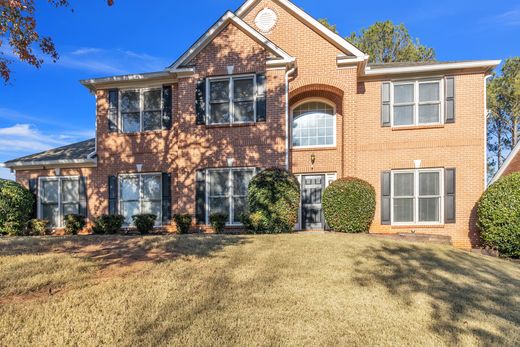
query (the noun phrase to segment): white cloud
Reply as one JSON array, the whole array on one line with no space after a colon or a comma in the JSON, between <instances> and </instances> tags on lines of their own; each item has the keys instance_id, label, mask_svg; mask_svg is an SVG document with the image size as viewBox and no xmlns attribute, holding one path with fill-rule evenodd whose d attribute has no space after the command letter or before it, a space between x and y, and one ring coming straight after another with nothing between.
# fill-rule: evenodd
<instances>
[{"instance_id":1,"label":"white cloud","mask_svg":"<svg viewBox=\"0 0 520 347\"><path fill-rule=\"evenodd\" d=\"M5 168L1 167L0 168L0 179L4 179L13 180L15 179L15 175L12 173L11 173L10 169Z\"/></svg>"},{"instance_id":2,"label":"white cloud","mask_svg":"<svg viewBox=\"0 0 520 347\"><path fill-rule=\"evenodd\" d=\"M61 139L55 134L45 134L43 133L33 126L29 124L17 124L13 126L4 128L0 128L0 153L6 154L11 153L15 154L20 153L25 153L29 154L45 150L67 144L67 141Z\"/></svg>"},{"instance_id":3,"label":"white cloud","mask_svg":"<svg viewBox=\"0 0 520 347\"><path fill-rule=\"evenodd\" d=\"M504 25L509 26L520 26L520 8L517 8L510 10L493 17L493 22Z\"/></svg>"},{"instance_id":4,"label":"white cloud","mask_svg":"<svg viewBox=\"0 0 520 347\"><path fill-rule=\"evenodd\" d=\"M72 55L83 55L88 54L101 52L103 50L99 48L83 47L84 48L79 48L71 52Z\"/></svg>"}]
</instances>

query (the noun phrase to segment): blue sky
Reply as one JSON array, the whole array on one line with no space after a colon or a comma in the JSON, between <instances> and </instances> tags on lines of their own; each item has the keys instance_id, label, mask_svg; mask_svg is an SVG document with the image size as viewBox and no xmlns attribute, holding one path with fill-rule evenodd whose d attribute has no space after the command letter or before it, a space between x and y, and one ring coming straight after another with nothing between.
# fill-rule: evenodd
<instances>
[{"instance_id":1,"label":"blue sky","mask_svg":"<svg viewBox=\"0 0 520 347\"><path fill-rule=\"evenodd\" d=\"M40 70L17 62L13 66L13 75L10 85L0 85L0 162L24 155L93 137L95 125L95 99L78 81L86 78L161 70L175 60L228 9L235 10L243 2L239 0L222 1L204 0L183 2L173 1L129 1L117 0L113 7L106 6L104 0L90 1L72 0L74 12L69 9L54 9L42 0L37 0L38 26L40 33L53 37L61 56L57 63L48 62ZM407 26L413 36L420 38L421 42L436 49L438 60L503 59L520 54L520 3L516 0L497 0L492 2L480 0L464 1L449 0L425 1L394 0L369 3L339 0L293 0L315 18L326 18L337 26L343 36L379 21L389 19ZM12 178L8 170L0 168L0 178Z\"/></svg>"}]
</instances>

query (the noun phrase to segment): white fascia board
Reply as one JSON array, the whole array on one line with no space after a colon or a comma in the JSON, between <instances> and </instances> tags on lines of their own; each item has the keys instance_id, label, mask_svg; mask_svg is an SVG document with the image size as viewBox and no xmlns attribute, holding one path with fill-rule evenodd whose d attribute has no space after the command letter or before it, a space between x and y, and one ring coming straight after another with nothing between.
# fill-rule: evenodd
<instances>
[{"instance_id":1,"label":"white fascia board","mask_svg":"<svg viewBox=\"0 0 520 347\"><path fill-rule=\"evenodd\" d=\"M226 26L230 22L232 22L240 28L251 37L289 63L295 60L292 57L242 20L233 13L228 11L187 51L175 62L168 68L170 71L174 71L180 67L183 64L190 61L195 56L215 38Z\"/></svg>"},{"instance_id":2,"label":"white fascia board","mask_svg":"<svg viewBox=\"0 0 520 347\"><path fill-rule=\"evenodd\" d=\"M430 72L461 69L482 68L493 69L501 63L501 60L485 60L481 61L463 62L433 64L420 66L396 67L390 67L386 68L384 67L371 69L369 66L365 70L364 75L368 76L383 75L396 74L415 73Z\"/></svg>"},{"instance_id":3,"label":"white fascia board","mask_svg":"<svg viewBox=\"0 0 520 347\"><path fill-rule=\"evenodd\" d=\"M144 81L156 79L173 77L174 72L168 71L160 71L158 72L154 72L137 74L133 74L114 76L98 78L90 79L80 80L80 83L86 87L91 90L95 90L97 85L103 84L124 82L137 81Z\"/></svg>"},{"instance_id":4,"label":"white fascia board","mask_svg":"<svg viewBox=\"0 0 520 347\"><path fill-rule=\"evenodd\" d=\"M366 55L346 40L337 34L333 32L293 3L287 0L274 0L277 2L295 15L300 20L326 37L328 40L344 50L351 53L357 57L363 57ZM237 16L242 17L246 15L251 7L255 5L258 0L247 0L236 12Z\"/></svg>"},{"instance_id":5,"label":"white fascia board","mask_svg":"<svg viewBox=\"0 0 520 347\"><path fill-rule=\"evenodd\" d=\"M368 55L360 56L361 57L355 56L338 55L336 60L337 62L337 66L339 67L355 65L362 62L368 61L369 57Z\"/></svg>"},{"instance_id":6,"label":"white fascia board","mask_svg":"<svg viewBox=\"0 0 520 347\"><path fill-rule=\"evenodd\" d=\"M59 167L62 166L68 166L72 165L76 166L93 167L97 165L97 159L68 159L66 160L58 160L36 161L20 161L8 163L2 163L5 167L19 170L22 168L40 167L47 166Z\"/></svg>"},{"instance_id":7,"label":"white fascia board","mask_svg":"<svg viewBox=\"0 0 520 347\"><path fill-rule=\"evenodd\" d=\"M515 157L519 154L520 150L520 143L518 143L511 152L506 159L495 175L493 177L491 181L490 180L490 185L494 183L500 179L511 163Z\"/></svg>"}]
</instances>

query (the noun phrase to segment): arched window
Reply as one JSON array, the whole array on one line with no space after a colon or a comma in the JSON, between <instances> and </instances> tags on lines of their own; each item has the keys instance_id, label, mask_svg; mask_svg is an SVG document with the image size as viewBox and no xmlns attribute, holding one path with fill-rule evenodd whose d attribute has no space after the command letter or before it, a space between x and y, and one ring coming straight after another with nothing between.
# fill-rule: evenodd
<instances>
[{"instance_id":1,"label":"arched window","mask_svg":"<svg viewBox=\"0 0 520 347\"><path fill-rule=\"evenodd\" d=\"M335 113L333 107L323 102L316 101L312 101L303 104L297 107L293 111L292 136L292 143L293 147L308 147L331 146L335 146Z\"/></svg>"}]
</instances>

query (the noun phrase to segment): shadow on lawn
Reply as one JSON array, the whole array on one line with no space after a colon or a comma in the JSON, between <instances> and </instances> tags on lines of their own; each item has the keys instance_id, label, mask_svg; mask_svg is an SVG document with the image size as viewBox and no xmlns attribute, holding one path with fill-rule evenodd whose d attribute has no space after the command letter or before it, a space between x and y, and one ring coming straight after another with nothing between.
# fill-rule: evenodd
<instances>
[{"instance_id":1,"label":"shadow on lawn","mask_svg":"<svg viewBox=\"0 0 520 347\"><path fill-rule=\"evenodd\" d=\"M511 327L500 323L494 327L501 333L490 331L483 328L472 328L470 322L493 316L494 321L503 320L510 322L512 326L520 327L520 311L517 306L520 299L520 278L502 270L498 263L494 266L478 257L469 255L456 250L440 253L433 250L416 246L393 244L383 244L379 247L373 247L367 250L366 257L370 257L376 262L376 266L359 266L356 270L356 279L359 285L368 287L376 283L387 288L390 294L397 296L407 304L412 306L415 293L429 296L432 310L431 319L431 328L433 332L448 332L454 344L460 342L460 334L469 333L478 336L484 345L505 343L504 337L511 333ZM482 316L476 317L475 312L481 312Z\"/></svg>"},{"instance_id":2,"label":"shadow on lawn","mask_svg":"<svg viewBox=\"0 0 520 347\"><path fill-rule=\"evenodd\" d=\"M157 263L172 259L188 257L211 257L217 252L228 246L244 244L248 239L242 236L220 235L190 235L146 236L123 236L119 235L109 236L92 236L49 237L41 238L22 238L10 239L0 243L0 256L10 256L43 253L64 253L96 261L101 269L111 266L130 266L136 263L145 262L152 262Z\"/></svg>"}]
</instances>

